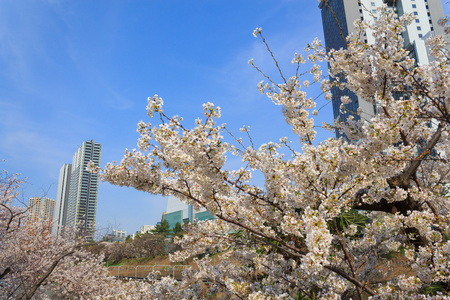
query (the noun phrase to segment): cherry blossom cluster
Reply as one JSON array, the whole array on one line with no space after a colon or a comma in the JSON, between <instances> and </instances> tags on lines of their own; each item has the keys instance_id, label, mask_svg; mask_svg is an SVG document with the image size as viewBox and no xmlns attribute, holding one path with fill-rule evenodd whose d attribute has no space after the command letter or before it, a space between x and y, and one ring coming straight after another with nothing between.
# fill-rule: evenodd
<instances>
[{"instance_id":1,"label":"cherry blossom cluster","mask_svg":"<svg viewBox=\"0 0 450 300\"><path fill-rule=\"evenodd\" d=\"M5 171L0 171L0 299L148 299L149 283L138 284L131 282L125 283L110 276L103 262L103 257L97 257L83 248L84 238L75 238L73 229L66 228L62 237L51 236L52 225L49 221L32 223L26 222L26 208L14 206L13 201L17 201L21 180Z\"/></svg>"},{"instance_id":2,"label":"cherry blossom cluster","mask_svg":"<svg viewBox=\"0 0 450 300\"><path fill-rule=\"evenodd\" d=\"M210 103L204 105L202 118L197 119L190 129L179 116L168 117L163 110L163 100L157 95L148 99L147 112L155 123L139 122L139 150L126 151L120 163L108 164L101 173L102 179L116 185L129 186L152 194L173 195L196 208L206 208L217 220L185 225L186 234L177 241L184 248L171 256L174 261L201 256L197 261L199 270L187 270L181 283L166 279L155 284L149 293L162 299L177 298L200 298L207 294L240 299L298 299L302 297L329 299L349 298L362 299L367 296L377 299L443 299L448 296L450 277L450 211L449 190L450 69L446 39L434 36L427 43L434 60L428 65L417 65L404 48L402 33L414 17L407 15L397 18L392 10L382 6L375 22L356 21L355 26L362 35L351 35L346 39L347 49L326 51L317 39L307 46L303 54L296 53L292 61L297 67L295 75L286 78L280 70L280 84L257 68L253 60L248 61L264 76L257 89L282 109L283 116L301 142L300 149L292 149L286 137L260 146L246 145L242 137L223 138L229 132L225 124L218 124L220 108ZM317 142L314 116L319 114L317 101L330 101L332 88L348 89L378 109L374 116L350 116L347 121L337 120L332 124L323 124L323 128L340 132L340 137ZM312 84L320 85L324 97L319 99L307 95ZM398 279L389 275L400 262L409 270ZM433 284L442 287L444 294L427 295L425 290ZM234 170L228 168L230 157L241 160L242 166ZM363 43L364 32L370 32L376 42L372 44ZM319 63L325 61L330 65L329 76L324 76ZM252 178L257 173L264 175L264 183L258 186ZM266 42L260 27L252 33ZM342 97L342 111L351 99ZM249 129L244 127L242 132L249 135ZM199 280L205 280L206 285L198 285Z\"/></svg>"}]
</instances>

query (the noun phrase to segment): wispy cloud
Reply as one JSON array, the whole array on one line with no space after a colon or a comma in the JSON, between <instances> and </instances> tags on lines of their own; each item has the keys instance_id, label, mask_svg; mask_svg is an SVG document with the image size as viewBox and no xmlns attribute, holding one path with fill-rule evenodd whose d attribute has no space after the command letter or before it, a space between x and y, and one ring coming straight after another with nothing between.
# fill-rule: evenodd
<instances>
[{"instance_id":1,"label":"wispy cloud","mask_svg":"<svg viewBox=\"0 0 450 300\"><path fill-rule=\"evenodd\" d=\"M21 112L21 107L15 104L0 102L0 141L0 153L2 157L11 160L14 165L31 167L33 169L39 169L48 176L54 178L58 175L53 172L58 169L61 162L68 158L68 154L62 145L42 131L42 126L36 123Z\"/></svg>"},{"instance_id":2,"label":"wispy cloud","mask_svg":"<svg viewBox=\"0 0 450 300\"><path fill-rule=\"evenodd\" d=\"M48 6L44 4L30 1L3 1L0 7L0 59L1 69L0 74L3 84L7 83L11 86L19 88L23 90L33 90L33 69L37 66L37 62L47 62L51 60L42 29L50 28L56 24L50 24L51 18L48 18L49 13Z\"/></svg>"}]
</instances>

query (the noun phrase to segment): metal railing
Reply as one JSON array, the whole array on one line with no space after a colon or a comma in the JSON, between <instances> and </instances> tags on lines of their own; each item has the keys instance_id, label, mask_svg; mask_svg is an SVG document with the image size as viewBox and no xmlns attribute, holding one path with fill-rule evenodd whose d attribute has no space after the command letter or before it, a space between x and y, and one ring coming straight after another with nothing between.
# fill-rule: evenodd
<instances>
[{"instance_id":1,"label":"metal railing","mask_svg":"<svg viewBox=\"0 0 450 300\"><path fill-rule=\"evenodd\" d=\"M137 266L132 266L122 265L120 266L113 266L107 267L110 275L120 279L124 279L145 280L150 273L155 273L157 278L158 279L169 276L180 281L182 277L182 272L186 269L192 267L188 265L173 265L175 266L167 265L159 265Z\"/></svg>"}]
</instances>

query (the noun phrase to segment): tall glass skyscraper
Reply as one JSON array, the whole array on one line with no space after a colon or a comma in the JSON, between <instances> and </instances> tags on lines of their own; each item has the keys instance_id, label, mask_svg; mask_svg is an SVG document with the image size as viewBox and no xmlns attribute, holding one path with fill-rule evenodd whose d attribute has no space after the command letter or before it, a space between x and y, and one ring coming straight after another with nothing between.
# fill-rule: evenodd
<instances>
[{"instance_id":1,"label":"tall glass skyscraper","mask_svg":"<svg viewBox=\"0 0 450 300\"><path fill-rule=\"evenodd\" d=\"M321 10L323 27L325 40L325 46L329 49L335 49L346 48L345 38L351 33L357 33L353 24L355 20L361 20L374 21L377 17L377 8L384 4L392 8L397 16L405 14L411 14L415 16L415 20L411 24L407 26L406 31L403 35L405 43L405 47L415 59L418 64L428 64L430 59L425 44L425 40L431 36L444 34L443 28L438 25L438 20L444 16L441 0L348 0L321 0L319 6ZM353 93L347 90L341 90L336 88L332 90L332 99L334 119L339 118L345 121L350 113L340 113L341 97L345 95L350 97L351 103L345 105L347 110L356 113L357 109L361 108L363 118L370 119L375 113L375 108L371 103L359 98ZM360 37L370 44L374 43L374 39L369 30L366 31ZM355 114L355 119L360 117Z\"/></svg>"},{"instance_id":2,"label":"tall glass skyscraper","mask_svg":"<svg viewBox=\"0 0 450 300\"><path fill-rule=\"evenodd\" d=\"M58 228L62 226L77 227L86 238L88 241L94 238L99 177L98 179L98 174L89 173L86 169L89 162L93 161L96 166L100 166L101 154L101 144L97 143L93 140L83 142L74 155L73 160L71 165L65 165L61 168L58 189L57 207L55 217L56 221L54 225ZM57 235L61 232L58 229Z\"/></svg>"}]
</instances>

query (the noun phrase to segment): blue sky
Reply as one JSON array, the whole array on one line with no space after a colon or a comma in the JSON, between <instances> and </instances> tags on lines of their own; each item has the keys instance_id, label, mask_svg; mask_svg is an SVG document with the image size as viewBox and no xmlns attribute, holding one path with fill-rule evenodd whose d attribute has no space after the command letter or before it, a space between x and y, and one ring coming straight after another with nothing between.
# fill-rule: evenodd
<instances>
[{"instance_id":1,"label":"blue sky","mask_svg":"<svg viewBox=\"0 0 450 300\"><path fill-rule=\"evenodd\" d=\"M177 0L95 0L0 0L0 158L6 160L1 167L27 178L23 193L25 201L32 196L56 197L59 170L64 163L71 163L73 154L84 140L93 139L102 144L102 167L108 162L121 159L125 148L136 148L136 125L140 120L149 121L145 109L148 97L157 94L164 98L166 112L170 115L178 114L184 117L186 126L190 126L195 118L201 115L201 104L210 101L222 107L223 121L236 133L241 125L249 125L256 145L290 134L289 128L285 125L279 108L258 92L256 85L263 77L246 63L250 58L265 71L276 76L274 65L262 42L251 35L255 27L261 27L276 56L288 75L292 71L291 60L295 51L300 51L317 36L322 40L322 25L317 1L305 0L227 0ZM164 198L113 186L107 183L100 183L96 220L99 228L110 226L133 233L143 224L156 224L167 206ZM331 104L322 111L320 120L332 121ZM318 139L330 136L325 134Z\"/></svg>"}]
</instances>

